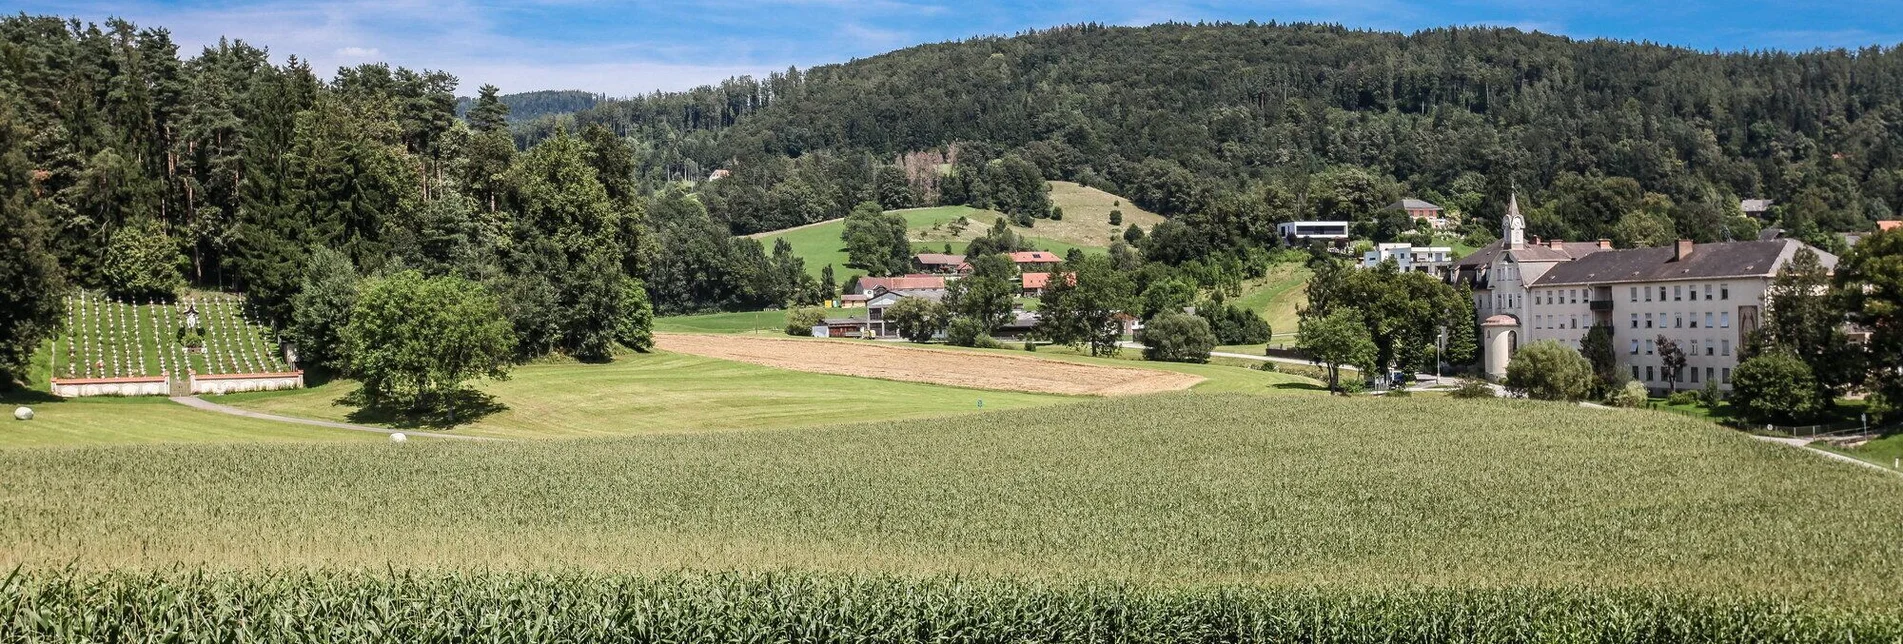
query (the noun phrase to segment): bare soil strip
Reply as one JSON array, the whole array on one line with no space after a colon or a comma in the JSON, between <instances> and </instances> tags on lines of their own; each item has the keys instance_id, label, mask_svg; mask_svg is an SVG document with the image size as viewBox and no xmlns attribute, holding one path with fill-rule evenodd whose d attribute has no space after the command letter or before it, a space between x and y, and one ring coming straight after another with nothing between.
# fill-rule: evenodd
<instances>
[{"instance_id":1,"label":"bare soil strip","mask_svg":"<svg viewBox=\"0 0 1903 644\"><path fill-rule=\"evenodd\" d=\"M1149 369L1104 366L1020 356L929 349L865 341L838 341L729 335L655 334L656 346L662 350L800 371L987 389L1072 395L1121 396L1187 389L1203 380L1201 376Z\"/></svg>"}]
</instances>

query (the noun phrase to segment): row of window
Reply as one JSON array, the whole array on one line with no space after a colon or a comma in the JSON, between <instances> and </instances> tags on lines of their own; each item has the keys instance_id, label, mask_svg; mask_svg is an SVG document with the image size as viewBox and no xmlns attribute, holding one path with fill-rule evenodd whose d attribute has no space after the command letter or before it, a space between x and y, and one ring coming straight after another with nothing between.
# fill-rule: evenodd
<instances>
[{"instance_id":1,"label":"row of window","mask_svg":"<svg viewBox=\"0 0 1903 644\"><path fill-rule=\"evenodd\" d=\"M1730 328L1729 312L1703 312L1703 319L1704 328ZM1643 328L1654 328L1654 313L1643 313L1643 327L1641 327L1641 313L1630 313L1630 328L1636 329ZM1687 313L1673 313L1671 328L1687 328ZM1689 315L1689 328L1700 328L1700 314L1695 312ZM1657 316L1657 328L1665 328L1666 314L1660 312Z\"/></svg>"},{"instance_id":2,"label":"row of window","mask_svg":"<svg viewBox=\"0 0 1903 644\"><path fill-rule=\"evenodd\" d=\"M1542 315L1534 315L1534 328L1543 329L1576 329L1581 328L1581 319L1586 319L1586 316L1576 315L1569 315L1563 320L1557 315L1548 316ZM1588 325L1591 325L1588 318Z\"/></svg>"},{"instance_id":3,"label":"row of window","mask_svg":"<svg viewBox=\"0 0 1903 644\"><path fill-rule=\"evenodd\" d=\"M1702 356L1730 356L1732 352L1731 339L1724 339L1714 342L1710 339L1704 339ZM1646 339L1642 341L1634 338L1630 342L1629 355L1639 355L1642 345L1645 355L1654 355L1656 339ZM1700 340L1689 340L1689 348L1684 351L1687 356L1700 356Z\"/></svg>"},{"instance_id":4,"label":"row of window","mask_svg":"<svg viewBox=\"0 0 1903 644\"><path fill-rule=\"evenodd\" d=\"M1695 302L1699 299L1700 285L1675 285L1670 287L1670 301L1681 301L1687 299ZM1717 300L1729 300L1729 284L1718 284L1715 289L1713 284L1703 284L1702 289L1704 300L1713 300L1715 290ZM1639 302L1642 294L1644 302L1653 302L1653 289L1649 287L1635 287L1629 287L1629 298L1631 302ZM1658 301L1667 301L1668 287L1659 285L1656 289Z\"/></svg>"},{"instance_id":5,"label":"row of window","mask_svg":"<svg viewBox=\"0 0 1903 644\"><path fill-rule=\"evenodd\" d=\"M1643 381L1652 382L1660 379L1664 376L1662 367L1655 372L1655 367L1646 365L1641 373L1641 366L1631 366L1634 379L1640 379L1643 372ZM1716 369L1712 367L1704 367L1703 372L1704 380L1709 381L1719 378L1722 384L1731 384L1731 368ZM1683 382L1688 375L1691 383L1700 383L1700 370L1696 367L1687 367L1679 376L1679 382ZM1662 377L1655 378L1655 375Z\"/></svg>"}]
</instances>

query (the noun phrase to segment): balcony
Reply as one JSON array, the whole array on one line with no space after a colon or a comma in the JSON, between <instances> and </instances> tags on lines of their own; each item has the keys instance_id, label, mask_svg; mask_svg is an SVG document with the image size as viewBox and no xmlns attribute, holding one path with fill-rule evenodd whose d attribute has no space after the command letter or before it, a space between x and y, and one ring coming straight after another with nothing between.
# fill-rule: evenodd
<instances>
[{"instance_id":1,"label":"balcony","mask_svg":"<svg viewBox=\"0 0 1903 644\"><path fill-rule=\"evenodd\" d=\"M1596 312L1609 312L1613 310L1614 302L1610 299L1601 299L1599 300L1594 300L1589 303L1589 310Z\"/></svg>"}]
</instances>

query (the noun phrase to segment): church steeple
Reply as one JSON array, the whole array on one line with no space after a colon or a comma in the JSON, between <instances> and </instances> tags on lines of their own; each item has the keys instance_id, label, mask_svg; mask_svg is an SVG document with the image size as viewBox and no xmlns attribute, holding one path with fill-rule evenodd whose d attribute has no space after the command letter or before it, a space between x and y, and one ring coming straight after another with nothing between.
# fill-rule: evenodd
<instances>
[{"instance_id":1,"label":"church steeple","mask_svg":"<svg viewBox=\"0 0 1903 644\"><path fill-rule=\"evenodd\" d=\"M1506 247L1510 249L1521 249L1525 247L1525 221L1517 204L1517 192L1510 194L1510 199L1506 214L1503 220L1502 230L1506 240Z\"/></svg>"}]
</instances>

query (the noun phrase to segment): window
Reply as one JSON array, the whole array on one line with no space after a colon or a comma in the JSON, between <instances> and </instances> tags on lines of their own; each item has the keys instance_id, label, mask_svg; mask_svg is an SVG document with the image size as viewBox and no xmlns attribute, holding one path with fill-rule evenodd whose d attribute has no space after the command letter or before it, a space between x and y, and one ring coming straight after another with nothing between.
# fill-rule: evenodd
<instances>
[{"instance_id":1,"label":"window","mask_svg":"<svg viewBox=\"0 0 1903 644\"><path fill-rule=\"evenodd\" d=\"M1705 379L1709 381L1713 380L1715 371L1713 367L1705 367Z\"/></svg>"},{"instance_id":2,"label":"window","mask_svg":"<svg viewBox=\"0 0 1903 644\"><path fill-rule=\"evenodd\" d=\"M1577 304L1579 300L1578 294L1576 290L1569 289L1569 303Z\"/></svg>"},{"instance_id":3,"label":"window","mask_svg":"<svg viewBox=\"0 0 1903 644\"><path fill-rule=\"evenodd\" d=\"M1645 343L1645 355L1653 355L1655 348L1655 340L1651 339L1648 339L1644 341Z\"/></svg>"},{"instance_id":4,"label":"window","mask_svg":"<svg viewBox=\"0 0 1903 644\"><path fill-rule=\"evenodd\" d=\"M1690 340L1690 351L1686 354L1689 356L1694 356L1698 355L1698 351L1699 341L1695 339Z\"/></svg>"},{"instance_id":5,"label":"window","mask_svg":"<svg viewBox=\"0 0 1903 644\"><path fill-rule=\"evenodd\" d=\"M1731 342L1728 338L1721 340L1721 355L1726 356L1731 356Z\"/></svg>"},{"instance_id":6,"label":"window","mask_svg":"<svg viewBox=\"0 0 1903 644\"><path fill-rule=\"evenodd\" d=\"M1658 286L1658 297L1660 302L1666 301L1667 293L1667 287L1663 286Z\"/></svg>"},{"instance_id":7,"label":"window","mask_svg":"<svg viewBox=\"0 0 1903 644\"><path fill-rule=\"evenodd\" d=\"M1707 311L1704 315L1704 323L1707 328L1714 328L1713 321L1713 313Z\"/></svg>"},{"instance_id":8,"label":"window","mask_svg":"<svg viewBox=\"0 0 1903 644\"><path fill-rule=\"evenodd\" d=\"M1544 328L1543 323L1543 316L1535 315L1535 328Z\"/></svg>"},{"instance_id":9,"label":"window","mask_svg":"<svg viewBox=\"0 0 1903 644\"><path fill-rule=\"evenodd\" d=\"M1635 380L1639 379L1641 374L1639 366L1635 365L1631 367L1632 371L1632 376Z\"/></svg>"},{"instance_id":10,"label":"window","mask_svg":"<svg viewBox=\"0 0 1903 644\"><path fill-rule=\"evenodd\" d=\"M1639 328L1639 313L1631 313L1631 328L1635 329Z\"/></svg>"},{"instance_id":11,"label":"window","mask_svg":"<svg viewBox=\"0 0 1903 644\"><path fill-rule=\"evenodd\" d=\"M1630 343L1629 353L1636 356L1639 352L1640 346L1640 340L1634 338Z\"/></svg>"},{"instance_id":12,"label":"window","mask_svg":"<svg viewBox=\"0 0 1903 644\"><path fill-rule=\"evenodd\" d=\"M1691 368L1686 370L1688 371L1690 376L1690 382L1695 384L1700 382L1699 371L1695 368Z\"/></svg>"},{"instance_id":13,"label":"window","mask_svg":"<svg viewBox=\"0 0 1903 644\"><path fill-rule=\"evenodd\" d=\"M1716 343L1709 339L1706 339L1705 344L1705 356L1711 356L1715 355Z\"/></svg>"},{"instance_id":14,"label":"window","mask_svg":"<svg viewBox=\"0 0 1903 644\"><path fill-rule=\"evenodd\" d=\"M1635 302L1639 301L1638 291L1638 287L1630 287L1630 301Z\"/></svg>"},{"instance_id":15,"label":"window","mask_svg":"<svg viewBox=\"0 0 1903 644\"><path fill-rule=\"evenodd\" d=\"M1652 301L1651 291L1649 288L1645 290L1645 299L1644 301L1648 302Z\"/></svg>"},{"instance_id":16,"label":"window","mask_svg":"<svg viewBox=\"0 0 1903 644\"><path fill-rule=\"evenodd\" d=\"M1683 287L1676 284L1673 288L1673 301L1681 301L1683 298Z\"/></svg>"},{"instance_id":17,"label":"window","mask_svg":"<svg viewBox=\"0 0 1903 644\"><path fill-rule=\"evenodd\" d=\"M1692 285L1687 290L1688 300L1695 301L1698 299L1698 289L1696 285Z\"/></svg>"},{"instance_id":18,"label":"window","mask_svg":"<svg viewBox=\"0 0 1903 644\"><path fill-rule=\"evenodd\" d=\"M1645 366L1645 380L1649 382L1654 380L1654 366Z\"/></svg>"},{"instance_id":19,"label":"window","mask_svg":"<svg viewBox=\"0 0 1903 644\"><path fill-rule=\"evenodd\" d=\"M1721 371L1722 380L1721 382L1725 384L1730 384L1731 380L1731 368L1723 368Z\"/></svg>"},{"instance_id":20,"label":"window","mask_svg":"<svg viewBox=\"0 0 1903 644\"><path fill-rule=\"evenodd\" d=\"M1571 321L1571 329L1579 329L1578 315L1568 316Z\"/></svg>"},{"instance_id":21,"label":"window","mask_svg":"<svg viewBox=\"0 0 1903 644\"><path fill-rule=\"evenodd\" d=\"M1684 317L1682 313L1674 314L1674 328L1684 328Z\"/></svg>"},{"instance_id":22,"label":"window","mask_svg":"<svg viewBox=\"0 0 1903 644\"><path fill-rule=\"evenodd\" d=\"M1653 320L1653 313L1645 313L1645 328L1653 328L1654 325Z\"/></svg>"},{"instance_id":23,"label":"window","mask_svg":"<svg viewBox=\"0 0 1903 644\"><path fill-rule=\"evenodd\" d=\"M1729 328L1729 317L1728 312L1721 312L1719 316L1720 328Z\"/></svg>"},{"instance_id":24,"label":"window","mask_svg":"<svg viewBox=\"0 0 1903 644\"><path fill-rule=\"evenodd\" d=\"M1729 284L1720 284L1720 300L1729 300ZM1725 381L1728 382L1728 377Z\"/></svg>"},{"instance_id":25,"label":"window","mask_svg":"<svg viewBox=\"0 0 1903 644\"><path fill-rule=\"evenodd\" d=\"M1690 315L1689 328L1699 328L1698 314L1694 312Z\"/></svg>"}]
</instances>

